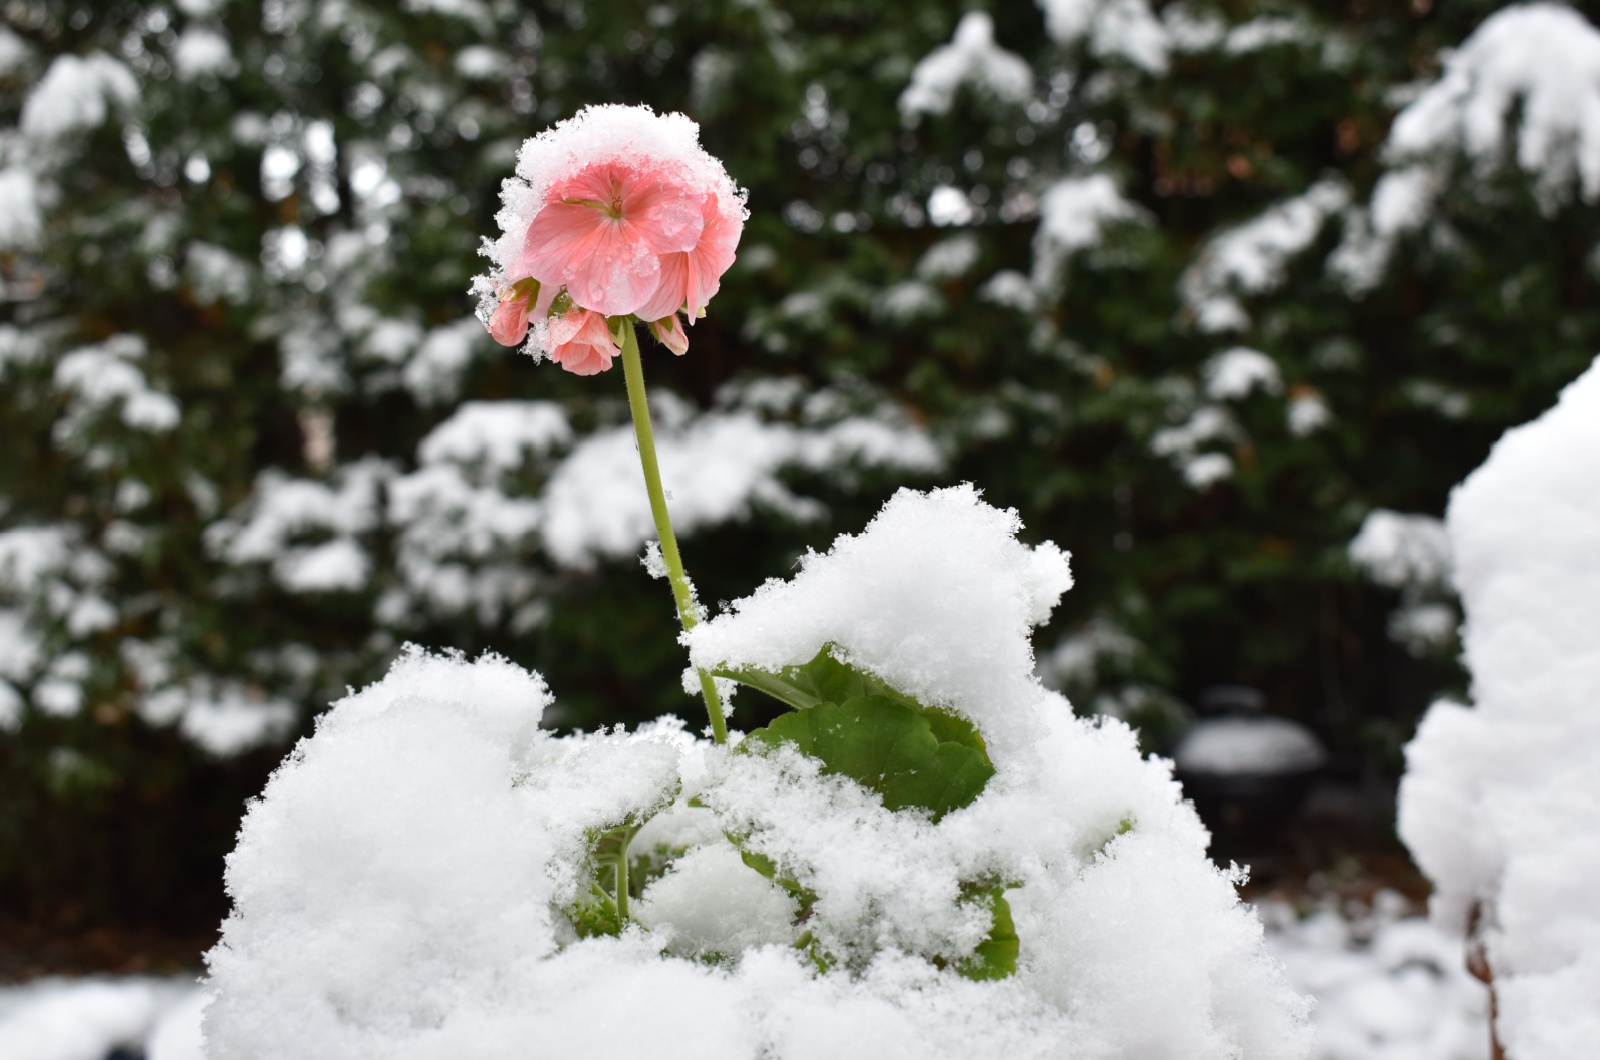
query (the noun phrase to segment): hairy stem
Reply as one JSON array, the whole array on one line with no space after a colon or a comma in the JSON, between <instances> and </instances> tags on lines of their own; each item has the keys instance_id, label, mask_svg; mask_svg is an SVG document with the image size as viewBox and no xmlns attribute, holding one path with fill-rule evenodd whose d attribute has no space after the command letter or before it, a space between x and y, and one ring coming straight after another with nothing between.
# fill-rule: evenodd
<instances>
[{"instance_id":1,"label":"hairy stem","mask_svg":"<svg viewBox=\"0 0 1600 1060\"><path fill-rule=\"evenodd\" d=\"M686 632L698 623L692 589L684 571L668 511L659 471L643 376L640 352L632 320L625 320L618 329L628 398L650 505L680 622ZM726 725L720 700L713 678L702 670L697 672L715 740L719 745L726 742Z\"/></svg>"}]
</instances>

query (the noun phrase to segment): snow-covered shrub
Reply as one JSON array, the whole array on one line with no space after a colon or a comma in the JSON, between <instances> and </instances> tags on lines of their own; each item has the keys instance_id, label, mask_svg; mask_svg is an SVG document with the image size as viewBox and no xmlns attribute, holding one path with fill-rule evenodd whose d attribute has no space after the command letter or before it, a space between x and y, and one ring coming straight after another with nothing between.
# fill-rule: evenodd
<instances>
[{"instance_id":1,"label":"snow-covered shrub","mask_svg":"<svg viewBox=\"0 0 1600 1060\"><path fill-rule=\"evenodd\" d=\"M1140 758L1133 733L1118 721L1086 722L1034 678L1030 637L1072 582L1063 552L1019 543L1020 520L964 487L923 494L902 490L869 526L688 634L693 662L774 694L796 709L729 746L714 746L669 717L635 730L556 736L538 725L551 696L540 679L503 660L407 652L383 680L340 701L286 760L248 814L226 875L236 905L209 960L213 996L205 1021L212 1060L278 1057L621 1056L703 1057L1302 1057L1309 1043L1306 1008L1262 948L1260 924L1205 854L1206 834L1161 760Z\"/></svg>"},{"instance_id":2,"label":"snow-covered shrub","mask_svg":"<svg viewBox=\"0 0 1600 1060\"><path fill-rule=\"evenodd\" d=\"M1432 706L1406 752L1408 768L1401 787L1398 828L1414 857L1435 885L1433 916L1482 945L1498 1006L1496 1028L1511 1060L1573 1060L1593 1054L1600 1027L1600 901L1591 882L1600 874L1600 491L1600 366L1599 361L1540 419L1505 434L1484 464L1452 496L1446 521L1464 613L1464 657L1472 675L1472 707L1444 700Z\"/></svg>"}]
</instances>

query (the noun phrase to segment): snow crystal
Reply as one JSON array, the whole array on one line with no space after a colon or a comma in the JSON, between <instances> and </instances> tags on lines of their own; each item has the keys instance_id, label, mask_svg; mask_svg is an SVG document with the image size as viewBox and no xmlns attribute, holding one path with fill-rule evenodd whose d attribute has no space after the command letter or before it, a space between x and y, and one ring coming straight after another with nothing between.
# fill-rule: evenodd
<instances>
[{"instance_id":1,"label":"snow crystal","mask_svg":"<svg viewBox=\"0 0 1600 1060\"><path fill-rule=\"evenodd\" d=\"M191 25L184 29L173 50L173 65L179 77L186 80L193 80L206 75L231 76L238 68L227 40L223 35L212 29Z\"/></svg>"},{"instance_id":2,"label":"snow crystal","mask_svg":"<svg viewBox=\"0 0 1600 1060\"><path fill-rule=\"evenodd\" d=\"M1152 12L1147 0L1037 0L1045 15L1047 31L1055 41L1068 45L1087 38L1092 52L1099 57L1119 57L1152 74L1166 73L1170 43L1168 32Z\"/></svg>"},{"instance_id":3,"label":"snow crystal","mask_svg":"<svg viewBox=\"0 0 1600 1060\"><path fill-rule=\"evenodd\" d=\"M1464 659L1472 674L1473 708L1443 701L1430 708L1407 751L1408 768L1400 789L1399 832L1434 885L1433 912L1440 923L1460 932L1474 905L1482 903L1477 939L1485 945L1499 1009L1497 1029L1509 1055L1526 1060L1567 1060L1591 1054L1600 1025L1600 902L1589 882L1600 872L1600 773L1594 765L1600 744L1600 564L1594 544L1600 531L1600 374L1599 362L1563 392L1557 405L1534 422L1505 433L1486 460L1452 495L1446 522L1454 558L1454 578L1465 608Z\"/></svg>"},{"instance_id":4,"label":"snow crystal","mask_svg":"<svg viewBox=\"0 0 1600 1060\"><path fill-rule=\"evenodd\" d=\"M1436 518L1424 515L1399 513L1384 509L1374 509L1365 519L1360 530L1348 547L1348 556L1352 562L1378 584L1397 589L1413 584L1430 585L1448 585L1451 579L1452 547L1443 522Z\"/></svg>"},{"instance_id":5,"label":"snow crystal","mask_svg":"<svg viewBox=\"0 0 1600 1060\"><path fill-rule=\"evenodd\" d=\"M1118 222L1146 223L1148 215L1137 205L1124 198L1109 174L1096 173L1085 176L1069 177L1051 185L1041 196L1039 225L1034 240L1034 283L1044 289L1058 284L1066 259L1076 252L1096 246L1109 225Z\"/></svg>"},{"instance_id":6,"label":"snow crystal","mask_svg":"<svg viewBox=\"0 0 1600 1060\"><path fill-rule=\"evenodd\" d=\"M1234 347L1212 357L1202 368L1205 394L1213 400L1237 400L1245 397L1258 388L1269 394L1279 393L1282 388L1282 380L1275 361L1259 351L1243 347Z\"/></svg>"},{"instance_id":7,"label":"snow crystal","mask_svg":"<svg viewBox=\"0 0 1600 1060\"><path fill-rule=\"evenodd\" d=\"M76 131L97 127L105 121L111 106L130 107L139 99L138 81L124 65L102 53L96 52L84 57L67 54L58 56L24 102L18 127L28 136L44 140L54 139Z\"/></svg>"},{"instance_id":8,"label":"snow crystal","mask_svg":"<svg viewBox=\"0 0 1600 1060\"><path fill-rule=\"evenodd\" d=\"M1185 734L1173 752L1173 758L1181 772L1230 775L1295 773L1317 768L1326 757L1314 736L1302 726L1287 719L1270 716L1209 718L1199 721Z\"/></svg>"},{"instance_id":9,"label":"snow crystal","mask_svg":"<svg viewBox=\"0 0 1600 1060\"><path fill-rule=\"evenodd\" d=\"M661 550L659 541L652 540L646 543L644 555L640 559L641 564L652 579L663 580L668 578L670 573Z\"/></svg>"},{"instance_id":10,"label":"snow crystal","mask_svg":"<svg viewBox=\"0 0 1600 1060\"><path fill-rule=\"evenodd\" d=\"M1317 239L1327 219L1345 208L1349 201L1348 188L1336 178L1325 178L1300 195L1280 202L1255 218L1213 237L1180 279L1180 292L1199 329L1210 333L1241 330L1249 326L1250 318L1238 296L1266 293L1282 283L1290 260Z\"/></svg>"},{"instance_id":11,"label":"snow crystal","mask_svg":"<svg viewBox=\"0 0 1600 1060\"><path fill-rule=\"evenodd\" d=\"M886 810L878 796L789 749L749 756L691 738L670 718L625 732L557 737L537 725L550 696L539 680L492 656L474 663L408 650L385 680L336 704L252 803L226 871L234 908L211 955L206 1031L212 1058L512 1056L533 1040L549 1055L632 1056L642 1039L663 1055L726 1060L764 1054L849 1060L1176 1056L1201 1060L1303 1058L1309 1045L1306 1008L1262 948L1260 925L1204 853L1206 834L1162 760L1143 760L1126 725L1083 720L1033 679L1029 637L1070 583L1065 557L1052 546L1023 546L1015 513L992 510L967 486L928 494L899 493L861 535L841 538L787 583L771 583L688 637L695 661L777 666L806 660L825 642L908 691L976 718L1000 769L977 801L940 819ZM681 856L645 889L636 922L619 937L577 937L564 913L594 880L590 836L660 811L634 839L634 852L677 851ZM990 929L988 913L958 898L964 880L1004 879L1022 947L1016 975L980 984L929 960L963 952ZM732 832L817 893L806 928L829 939L847 966L822 975L794 947L793 908L728 845ZM630 1035L595 1035L626 997Z\"/></svg>"},{"instance_id":12,"label":"snow crystal","mask_svg":"<svg viewBox=\"0 0 1600 1060\"><path fill-rule=\"evenodd\" d=\"M964 85L973 85L1006 102L1021 103L1027 100L1033 88L1033 72L1024 60L995 43L993 20L986 12L972 11L962 17L950 44L939 47L918 62L912 72L911 82L899 97L899 109L909 124L920 114L945 114L950 110L958 90Z\"/></svg>"},{"instance_id":13,"label":"snow crystal","mask_svg":"<svg viewBox=\"0 0 1600 1060\"><path fill-rule=\"evenodd\" d=\"M44 220L39 198L37 179L32 172L20 167L12 166L0 170L0 250L36 248L42 238Z\"/></svg>"}]
</instances>

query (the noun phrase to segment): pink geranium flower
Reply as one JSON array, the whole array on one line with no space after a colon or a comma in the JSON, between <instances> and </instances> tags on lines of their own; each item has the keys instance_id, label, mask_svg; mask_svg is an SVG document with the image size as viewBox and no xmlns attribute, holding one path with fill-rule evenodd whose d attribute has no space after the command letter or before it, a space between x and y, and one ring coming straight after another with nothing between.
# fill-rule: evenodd
<instances>
[{"instance_id":1,"label":"pink geranium flower","mask_svg":"<svg viewBox=\"0 0 1600 1060\"><path fill-rule=\"evenodd\" d=\"M571 373L584 376L597 374L611 368L616 350L605 316L587 309L575 308L549 322L547 340L550 358Z\"/></svg>"},{"instance_id":2,"label":"pink geranium flower","mask_svg":"<svg viewBox=\"0 0 1600 1060\"><path fill-rule=\"evenodd\" d=\"M672 177L667 167L645 160L637 165L606 163L588 166L573 176L551 185L548 202L528 226L523 263L528 272L544 284L565 285L574 303L609 316L632 314L648 301L660 285L662 256L695 249L704 225L701 203L704 194Z\"/></svg>"},{"instance_id":3,"label":"pink geranium flower","mask_svg":"<svg viewBox=\"0 0 1600 1060\"><path fill-rule=\"evenodd\" d=\"M573 311L593 312L614 327L621 316L644 321L674 353L687 350L687 336L676 314L686 311L690 324L701 314L733 260L745 217L744 197L721 164L698 144L698 126L681 114L657 115L646 107L591 106L526 142L518 154L517 175L502 186L501 237L484 247L495 268L474 281L481 318L497 341L511 346L528 339L530 352L548 354L575 371L598 372L610 364L611 346L591 340L601 327ZM563 324L550 315L553 307L563 313Z\"/></svg>"}]
</instances>

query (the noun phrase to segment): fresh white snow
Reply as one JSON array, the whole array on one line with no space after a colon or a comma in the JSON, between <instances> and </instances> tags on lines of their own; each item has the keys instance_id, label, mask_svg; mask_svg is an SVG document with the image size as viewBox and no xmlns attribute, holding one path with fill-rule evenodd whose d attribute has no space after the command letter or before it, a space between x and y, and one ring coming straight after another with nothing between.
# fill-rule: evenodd
<instances>
[{"instance_id":1,"label":"fresh white snow","mask_svg":"<svg viewBox=\"0 0 1600 1060\"><path fill-rule=\"evenodd\" d=\"M1432 909L1437 922L1455 932L1467 930L1477 907L1476 940L1484 945L1499 1005L1498 1036L1516 1060L1573 1060L1592 1055L1600 1021L1600 893L1589 884L1600 872L1600 626L1600 369L1599 362L1563 392L1557 405L1533 422L1505 433L1485 463L1453 493L1446 520L1454 561L1454 579L1464 605L1463 658L1472 675L1471 707L1442 700L1428 711L1406 753L1408 767L1400 789L1399 832L1436 889Z\"/></svg>"}]
</instances>

